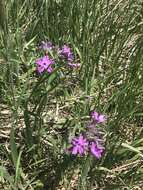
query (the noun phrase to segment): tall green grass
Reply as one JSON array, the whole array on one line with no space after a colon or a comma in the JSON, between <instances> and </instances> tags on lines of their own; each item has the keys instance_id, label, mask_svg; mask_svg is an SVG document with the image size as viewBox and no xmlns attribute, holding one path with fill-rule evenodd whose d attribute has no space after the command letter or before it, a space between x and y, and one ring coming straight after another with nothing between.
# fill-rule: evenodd
<instances>
[{"instance_id":1,"label":"tall green grass","mask_svg":"<svg viewBox=\"0 0 143 190\"><path fill-rule=\"evenodd\" d=\"M143 168L142 170L143 144L142 134L143 96L142 78L143 74L142 64L143 58L143 4L141 0L136 1L132 0L88 0L32 0L13 0L0 2L0 98L1 104L6 104L11 113L10 117L12 118L11 127L8 143L8 148L1 137L0 154L1 158L0 177L0 181L3 189L53 189L65 187L65 189L72 189L72 180L75 187L80 190L88 189L121 189L125 188L130 190L138 187L142 188ZM82 128L85 121L92 109L96 109L101 112L104 112L108 117L108 122L104 128L105 144L106 145L105 154L100 162L91 157L81 158L73 158L68 156L63 152L69 137ZM44 75L40 79L35 73L34 61L37 57L36 48L38 42L47 39L58 45L68 44L72 47L77 60L80 59L81 65L81 69L73 72L71 76L64 76L63 82L57 78L56 72L49 76ZM2 122L0 130L4 125ZM18 122L23 122L20 126ZM21 113L23 120L21 120Z\"/></svg>"}]
</instances>

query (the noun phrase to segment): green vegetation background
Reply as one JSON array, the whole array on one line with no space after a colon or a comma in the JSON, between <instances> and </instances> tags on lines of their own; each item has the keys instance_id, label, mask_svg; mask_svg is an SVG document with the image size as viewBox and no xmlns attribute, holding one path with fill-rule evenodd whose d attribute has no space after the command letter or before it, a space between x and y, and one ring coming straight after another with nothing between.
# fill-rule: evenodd
<instances>
[{"instance_id":1,"label":"green vegetation background","mask_svg":"<svg viewBox=\"0 0 143 190\"><path fill-rule=\"evenodd\" d=\"M143 188L143 132L142 124L143 108L143 4L142 0L38 0L0 0L0 106L5 105L10 114L9 131L8 137L4 138L1 131L7 132L5 125L6 121L2 119L2 114L1 112L0 135L0 188L8 190L30 190L34 189L38 190L59 189L76 189L80 190L103 189L126 189L130 190ZM102 161L97 161L91 157L80 159L81 158L74 159L65 155L62 150L68 138L69 131L72 132L80 127L81 123L93 108L104 113L108 116L108 121L104 129L106 151ZM38 78L35 73L35 69L34 62L37 57L36 51L36 47L39 42L47 39L58 45L69 44L81 62L81 68L73 73L69 84L68 75L62 82L54 84L55 76L53 75L44 79L45 83L39 82ZM86 101L88 97L91 101Z\"/></svg>"}]
</instances>

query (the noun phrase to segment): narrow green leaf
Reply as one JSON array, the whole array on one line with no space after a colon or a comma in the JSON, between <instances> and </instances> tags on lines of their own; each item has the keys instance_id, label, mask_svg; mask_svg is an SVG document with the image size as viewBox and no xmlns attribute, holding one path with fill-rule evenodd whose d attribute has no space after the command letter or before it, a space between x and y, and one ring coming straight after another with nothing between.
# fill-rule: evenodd
<instances>
[{"instance_id":1,"label":"narrow green leaf","mask_svg":"<svg viewBox=\"0 0 143 190\"><path fill-rule=\"evenodd\" d=\"M19 153L16 165L16 169L15 182L17 183L20 178L21 174L19 173L22 172L20 167L20 163L22 152L21 150L20 153Z\"/></svg>"},{"instance_id":2,"label":"narrow green leaf","mask_svg":"<svg viewBox=\"0 0 143 190\"><path fill-rule=\"evenodd\" d=\"M13 163L15 167L16 168L18 157L17 146L15 142L15 140L14 129L11 130L10 139L10 146L11 152Z\"/></svg>"}]
</instances>

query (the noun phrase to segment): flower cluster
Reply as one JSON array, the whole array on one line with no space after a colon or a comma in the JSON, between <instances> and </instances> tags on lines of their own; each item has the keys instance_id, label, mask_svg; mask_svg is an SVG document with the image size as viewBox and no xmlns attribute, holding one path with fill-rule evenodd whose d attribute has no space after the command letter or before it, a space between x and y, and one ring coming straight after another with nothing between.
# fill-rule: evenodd
<instances>
[{"instance_id":1,"label":"flower cluster","mask_svg":"<svg viewBox=\"0 0 143 190\"><path fill-rule=\"evenodd\" d=\"M91 141L87 140L86 136L85 138L83 134L79 134L81 135L78 137L73 138L71 143L72 145L69 149L69 150L73 155L77 155L77 154L81 155L81 156L86 154L88 150L89 152L97 158L99 158L97 159L101 158L104 148L97 142L99 141L94 140L96 141Z\"/></svg>"},{"instance_id":2,"label":"flower cluster","mask_svg":"<svg viewBox=\"0 0 143 190\"><path fill-rule=\"evenodd\" d=\"M102 145L102 139L100 135L99 131L96 126L96 124L105 122L106 120L106 119L105 115L100 114L94 111L92 112L91 113L91 119L92 119L88 125L87 124L86 132L83 134L81 134L77 137L75 137L72 139L70 148L68 149L70 153L74 155L78 155L82 156L88 154L86 153L90 153L98 159L100 159L103 153L104 149L104 147Z\"/></svg>"},{"instance_id":3,"label":"flower cluster","mask_svg":"<svg viewBox=\"0 0 143 190\"><path fill-rule=\"evenodd\" d=\"M80 67L80 63L75 63L74 61L74 57L73 53L71 49L68 45L64 45L60 48L57 47L52 44L52 42L42 41L38 49L40 50L44 50L46 54L46 55L40 58L35 61L37 67L37 71L40 75L41 74L46 71L49 73L51 73L53 71L52 64L58 64L59 60L63 60L63 62L65 62L67 67L74 68L78 68ZM50 58L51 54L49 56L49 51L53 51L54 56L56 53L56 61L52 61L54 60Z\"/></svg>"}]
</instances>

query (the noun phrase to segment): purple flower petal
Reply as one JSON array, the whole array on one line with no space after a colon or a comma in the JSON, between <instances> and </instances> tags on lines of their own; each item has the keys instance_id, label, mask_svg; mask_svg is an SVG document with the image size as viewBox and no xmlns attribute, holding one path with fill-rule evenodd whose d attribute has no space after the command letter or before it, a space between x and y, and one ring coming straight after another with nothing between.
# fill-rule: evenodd
<instances>
[{"instance_id":1,"label":"purple flower petal","mask_svg":"<svg viewBox=\"0 0 143 190\"><path fill-rule=\"evenodd\" d=\"M48 73L52 73L53 71L53 69L50 65L47 69Z\"/></svg>"},{"instance_id":2,"label":"purple flower petal","mask_svg":"<svg viewBox=\"0 0 143 190\"><path fill-rule=\"evenodd\" d=\"M99 115L98 120L99 123L103 123L106 119L104 115Z\"/></svg>"},{"instance_id":3,"label":"purple flower petal","mask_svg":"<svg viewBox=\"0 0 143 190\"><path fill-rule=\"evenodd\" d=\"M97 123L102 123L106 121L106 119L105 115L99 114L98 112L94 111L92 111L91 114L91 118Z\"/></svg>"},{"instance_id":4,"label":"purple flower petal","mask_svg":"<svg viewBox=\"0 0 143 190\"><path fill-rule=\"evenodd\" d=\"M103 148L96 145L98 144L95 142L91 142L90 149L91 153L98 159L101 158L103 152Z\"/></svg>"},{"instance_id":5,"label":"purple flower petal","mask_svg":"<svg viewBox=\"0 0 143 190\"><path fill-rule=\"evenodd\" d=\"M81 147L80 146L78 151L81 156L84 154L85 154L85 152L84 148Z\"/></svg>"},{"instance_id":6,"label":"purple flower petal","mask_svg":"<svg viewBox=\"0 0 143 190\"><path fill-rule=\"evenodd\" d=\"M78 148L79 150L78 146L75 146L74 148L73 146L72 153L74 155L78 154Z\"/></svg>"},{"instance_id":7,"label":"purple flower petal","mask_svg":"<svg viewBox=\"0 0 143 190\"><path fill-rule=\"evenodd\" d=\"M44 72L45 68L41 66L37 66L37 69L38 73L42 74L40 73Z\"/></svg>"}]
</instances>

